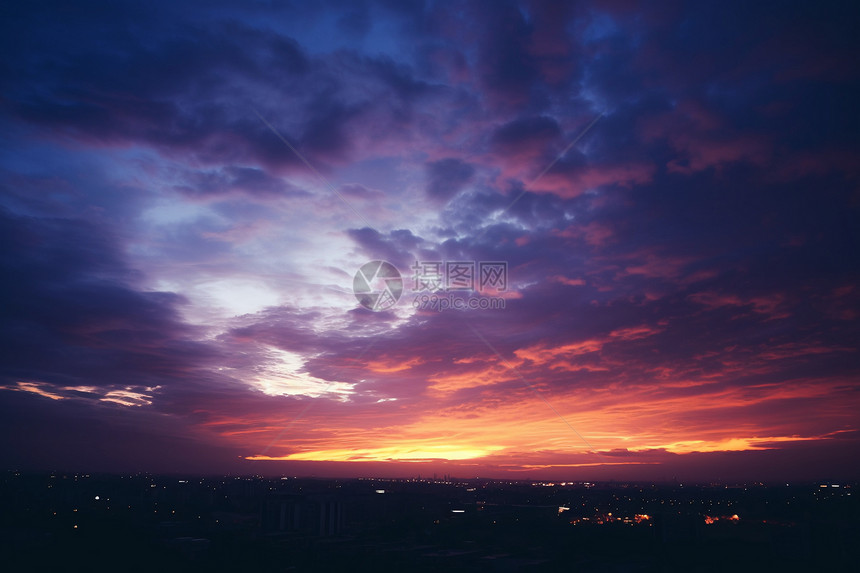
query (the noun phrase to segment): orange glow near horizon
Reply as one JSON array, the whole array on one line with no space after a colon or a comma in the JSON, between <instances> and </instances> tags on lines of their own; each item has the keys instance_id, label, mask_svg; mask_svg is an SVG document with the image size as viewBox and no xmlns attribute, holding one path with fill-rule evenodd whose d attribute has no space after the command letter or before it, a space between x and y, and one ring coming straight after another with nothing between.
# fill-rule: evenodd
<instances>
[{"instance_id":1,"label":"orange glow near horizon","mask_svg":"<svg viewBox=\"0 0 860 573\"><path fill-rule=\"evenodd\" d=\"M252 428L240 429L240 420L224 420L221 435L233 438L269 438L245 459L261 461L332 461L343 462L436 460L461 461L535 469L660 463L649 458L650 454L679 455L716 452L768 450L790 443L832 439L833 433L800 435L792 422L755 424L736 415L738 411L761 404L778 404L782 400L827 394L832 389L807 382L790 386L718 390L709 395L679 397L667 391L661 395L651 386L630 387L623 393L609 389L582 389L564 394L541 393L542 398L524 384L514 390L510 400L483 407L456 406L443 409L430 408L413 414L394 403L380 407L375 417L371 406L358 408L347 418L327 417L324 424L312 423L313 411L300 420L267 421L257 434ZM491 388L511 372L491 365L469 375L451 375L432 378L428 391L444 397L462 389ZM290 431L272 444L272 452L262 450L281 432L276 429L290 426ZM618 458L616 451L626 452L633 458ZM723 419L720 425L706 423L708 419Z\"/></svg>"}]
</instances>

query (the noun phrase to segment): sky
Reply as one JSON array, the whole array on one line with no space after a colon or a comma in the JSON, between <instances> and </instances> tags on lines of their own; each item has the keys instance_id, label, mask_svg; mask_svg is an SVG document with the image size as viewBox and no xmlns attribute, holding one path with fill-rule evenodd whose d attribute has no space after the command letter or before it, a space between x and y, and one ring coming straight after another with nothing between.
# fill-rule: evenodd
<instances>
[{"instance_id":1,"label":"sky","mask_svg":"<svg viewBox=\"0 0 860 573\"><path fill-rule=\"evenodd\" d=\"M860 185L860 45L852 3L622 2L208 2L11 3L0 18L0 433L5 468L339 476L443 475L584 480L780 480L860 478ZM365 291L393 294L398 300L356 296L358 269L370 269ZM504 263L502 274L483 276L480 263ZM396 269L390 276L372 276L375 268Z\"/></svg>"}]
</instances>

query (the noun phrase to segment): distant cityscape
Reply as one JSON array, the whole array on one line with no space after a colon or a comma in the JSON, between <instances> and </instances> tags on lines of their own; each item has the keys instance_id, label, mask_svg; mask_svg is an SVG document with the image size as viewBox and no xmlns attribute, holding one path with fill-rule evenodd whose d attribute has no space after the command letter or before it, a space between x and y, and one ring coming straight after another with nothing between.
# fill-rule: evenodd
<instances>
[{"instance_id":1,"label":"distant cityscape","mask_svg":"<svg viewBox=\"0 0 860 573\"><path fill-rule=\"evenodd\" d=\"M462 478L446 475L396 479L370 477L351 479L245 476L117 475L7 472L2 475L2 553L10 571L61 569L164 571L327 571L331 570L416 571L626 571L851 570L859 556L857 483L605 483Z\"/></svg>"}]
</instances>

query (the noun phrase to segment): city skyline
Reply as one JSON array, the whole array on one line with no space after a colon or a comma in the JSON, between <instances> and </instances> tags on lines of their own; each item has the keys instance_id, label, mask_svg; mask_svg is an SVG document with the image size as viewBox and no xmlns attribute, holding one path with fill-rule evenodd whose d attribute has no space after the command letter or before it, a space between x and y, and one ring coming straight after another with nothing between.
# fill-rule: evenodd
<instances>
[{"instance_id":1,"label":"city skyline","mask_svg":"<svg viewBox=\"0 0 860 573\"><path fill-rule=\"evenodd\" d=\"M860 91L853 9L846 5L710 3L379 2L306 5L210 3L20 4L3 20L0 180L2 307L0 405L5 469L352 477L442 475L491 478L644 481L784 481L860 479L860 288L860 124L854 104Z\"/></svg>"}]
</instances>

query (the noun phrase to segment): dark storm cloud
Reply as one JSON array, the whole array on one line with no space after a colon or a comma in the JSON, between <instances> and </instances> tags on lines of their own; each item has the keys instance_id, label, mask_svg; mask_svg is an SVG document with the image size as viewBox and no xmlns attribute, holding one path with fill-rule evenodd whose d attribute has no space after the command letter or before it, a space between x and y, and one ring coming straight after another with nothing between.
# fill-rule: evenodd
<instances>
[{"instance_id":1,"label":"dark storm cloud","mask_svg":"<svg viewBox=\"0 0 860 573\"><path fill-rule=\"evenodd\" d=\"M456 158L447 158L426 164L427 179L427 192L432 198L447 200L456 194L470 181L474 174L474 167Z\"/></svg>"},{"instance_id":2,"label":"dark storm cloud","mask_svg":"<svg viewBox=\"0 0 860 573\"><path fill-rule=\"evenodd\" d=\"M265 197L296 197L309 196L308 192L295 188L283 180L272 176L262 169L249 167L228 166L214 171L195 171L189 173L187 184L178 186L179 191L190 196L203 198L215 196L221 196L233 193Z\"/></svg>"},{"instance_id":3,"label":"dark storm cloud","mask_svg":"<svg viewBox=\"0 0 860 573\"><path fill-rule=\"evenodd\" d=\"M545 145L559 137L561 131L556 120L545 116L519 118L501 126L492 134L492 144L506 153L515 154L519 149Z\"/></svg>"},{"instance_id":4,"label":"dark storm cloud","mask_svg":"<svg viewBox=\"0 0 860 573\"><path fill-rule=\"evenodd\" d=\"M7 111L32 122L92 143L115 144L144 141L166 150L187 152L205 161L244 159L255 153L275 164L296 161L258 120L253 122L246 111L259 104L245 91L241 111L223 106L216 101L232 89L223 81L258 81L272 74L284 86L307 73L310 64L293 41L270 34L261 34L234 23L220 24L217 29L186 28L179 36L165 29L149 29L156 24L146 18L139 24L130 19L112 23L108 15L102 23L96 18L76 32L60 24L58 14L49 16L29 41L44 50L51 44L65 47L62 55L48 63L37 58L38 50L7 54L7 65L14 81L5 101ZM110 22L111 26L129 33L114 43L112 50L99 49L100 34L91 29ZM55 27L63 30L57 37L49 34Z\"/></svg>"},{"instance_id":5,"label":"dark storm cloud","mask_svg":"<svg viewBox=\"0 0 860 573\"><path fill-rule=\"evenodd\" d=\"M179 319L177 308L183 304L183 298L173 293L140 292L127 285L135 279L134 272L125 265L112 242L112 237L96 226L79 221L26 218L3 212L3 238L2 259L3 275L12 279L3 282L3 380L7 386L22 380L33 380L67 386L156 385L175 376L182 377L193 364L211 356L211 350L193 340L196 333Z\"/></svg>"},{"instance_id":6,"label":"dark storm cloud","mask_svg":"<svg viewBox=\"0 0 860 573\"><path fill-rule=\"evenodd\" d=\"M300 160L256 116L255 109L321 168L332 161L341 161L354 150L355 131L370 120L379 125L378 114L404 129L410 124L414 102L428 93L428 85L414 78L409 68L386 57L369 57L343 52L327 57L312 57L291 38L248 26L235 19L215 19L205 27L179 18L167 28L149 15L136 20L134 12L88 16L77 30L66 26L61 13L47 12L41 25L24 41L16 30L2 63L8 80L3 106L7 114L39 126L56 137L69 136L92 145L129 145L142 141L169 155L180 153L208 164L260 161L270 168L301 166ZM395 96L382 108L378 97L366 97L369 90ZM126 35L104 37L100 32L104 25ZM39 58L42 51L54 53L50 60ZM286 116L280 108L285 103L290 106ZM23 21L35 15L20 14ZM112 49L100 49L108 41Z\"/></svg>"},{"instance_id":7,"label":"dark storm cloud","mask_svg":"<svg viewBox=\"0 0 860 573\"><path fill-rule=\"evenodd\" d=\"M295 416L301 405L290 415L292 401L267 397L232 378L212 372L216 365L232 370L258 365L261 349L240 343L248 338L286 348L320 348L320 340L295 347L289 339L315 340L307 326L314 316L300 313L271 320L260 315L252 328L237 327L214 342L200 342L202 331L182 321L179 312L188 302L174 293L139 291L133 285L141 278L125 261L108 229L80 220L22 217L2 210L0 271L13 279L2 283L1 379L4 390L2 403L4 434L13 438L4 443L4 460L18 467L88 468L92 471L218 471L237 457L231 447L210 445L204 428L210 420L223 420L223 416L257 416L264 412Z\"/></svg>"},{"instance_id":8,"label":"dark storm cloud","mask_svg":"<svg viewBox=\"0 0 860 573\"><path fill-rule=\"evenodd\" d=\"M389 233L383 234L376 230L365 227L361 229L353 229L348 232L350 236L367 256L371 260L375 259L388 261L404 273L415 260L411 255L422 242L421 238L414 235L407 229L394 230Z\"/></svg>"}]
</instances>

